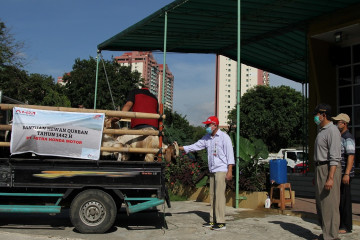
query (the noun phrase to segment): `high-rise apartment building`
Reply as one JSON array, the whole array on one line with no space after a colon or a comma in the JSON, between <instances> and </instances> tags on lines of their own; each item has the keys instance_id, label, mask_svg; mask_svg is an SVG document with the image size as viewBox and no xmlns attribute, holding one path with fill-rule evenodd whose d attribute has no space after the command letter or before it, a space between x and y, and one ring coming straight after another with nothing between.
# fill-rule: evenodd
<instances>
[{"instance_id":1,"label":"high-rise apartment building","mask_svg":"<svg viewBox=\"0 0 360 240\"><path fill-rule=\"evenodd\" d=\"M172 110L173 108L173 97L174 81L174 77L172 73L168 68L168 66L166 63L165 81L164 90L165 92L164 97L164 101L163 103L165 108ZM159 64L159 92L158 97L159 99L162 95L163 74L163 64Z\"/></svg>"},{"instance_id":2,"label":"high-rise apartment building","mask_svg":"<svg viewBox=\"0 0 360 240\"><path fill-rule=\"evenodd\" d=\"M237 99L236 100L237 84L237 62L231 59L221 55L218 55L216 61L216 87L215 89L216 93L215 102L215 114L219 120L219 126L223 128L228 128L227 119L228 115L231 110L235 107ZM268 72L251 67L241 63L241 96L248 90L253 87L257 85L269 85L269 76Z\"/></svg>"},{"instance_id":3,"label":"high-rise apartment building","mask_svg":"<svg viewBox=\"0 0 360 240\"><path fill-rule=\"evenodd\" d=\"M115 61L122 66L131 66L131 71L138 71L141 75L144 80L144 85L149 88L150 92L157 96L159 100L161 95L162 73L163 64L158 64L151 52L132 51L134 52L127 52L120 56L115 57ZM164 106L172 110L173 102L173 87L174 77L167 65L166 70L166 74L165 95L165 99Z\"/></svg>"}]
</instances>

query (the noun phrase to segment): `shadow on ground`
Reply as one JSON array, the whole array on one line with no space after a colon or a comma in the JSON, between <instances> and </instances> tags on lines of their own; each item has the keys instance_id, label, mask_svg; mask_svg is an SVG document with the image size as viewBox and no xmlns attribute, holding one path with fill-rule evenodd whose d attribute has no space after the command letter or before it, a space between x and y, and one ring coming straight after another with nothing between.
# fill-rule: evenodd
<instances>
[{"instance_id":1,"label":"shadow on ground","mask_svg":"<svg viewBox=\"0 0 360 240\"><path fill-rule=\"evenodd\" d=\"M270 223L276 224L280 225L280 227L287 231L291 232L293 234L306 239L316 239L318 236L314 234L309 230L298 225L291 223L279 221L270 221Z\"/></svg>"},{"instance_id":2,"label":"shadow on ground","mask_svg":"<svg viewBox=\"0 0 360 240\"><path fill-rule=\"evenodd\" d=\"M205 221L203 222L208 222L209 220L209 212L199 211L193 210L195 211L179 212L174 214L195 214L197 215Z\"/></svg>"},{"instance_id":3,"label":"shadow on ground","mask_svg":"<svg viewBox=\"0 0 360 240\"><path fill-rule=\"evenodd\" d=\"M0 228L14 229L18 228L25 229L51 229L58 230L65 229L65 227L71 227L72 225L69 216L69 210L65 210L60 213L55 215L34 213L0 213Z\"/></svg>"},{"instance_id":4,"label":"shadow on ground","mask_svg":"<svg viewBox=\"0 0 360 240\"><path fill-rule=\"evenodd\" d=\"M128 216L125 211L121 212L117 215L117 218L114 225L116 227L122 228L126 228L128 230L149 230L167 228L167 225L165 217L167 216L171 216L171 213L163 213L162 211L154 210L147 210L149 211L144 211L136 213L131 214Z\"/></svg>"}]
</instances>

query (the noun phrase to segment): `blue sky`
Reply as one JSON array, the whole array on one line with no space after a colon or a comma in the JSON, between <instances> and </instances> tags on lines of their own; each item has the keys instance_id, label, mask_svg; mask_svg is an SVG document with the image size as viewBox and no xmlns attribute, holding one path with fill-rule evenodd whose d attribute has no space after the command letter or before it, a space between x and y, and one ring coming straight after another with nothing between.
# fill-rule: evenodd
<instances>
[{"instance_id":1,"label":"blue sky","mask_svg":"<svg viewBox=\"0 0 360 240\"><path fill-rule=\"evenodd\" d=\"M25 43L24 51L27 61L26 70L30 73L37 73L51 75L54 79L70 71L76 58L87 59L91 56L96 58L96 49L97 45L139 21L173 1L172 0L42 0L0 0L0 20L4 22L16 39ZM214 115L215 71L215 55L207 54L187 54L167 53L167 64L175 77L174 94L174 110L187 117L191 124L198 125L210 115ZM270 74L270 86L288 85L301 92L301 85L292 81ZM102 53L105 59L109 59L113 56L119 56L123 52L113 52L103 51ZM158 63L163 63L163 53L156 53L155 57Z\"/></svg>"}]
</instances>

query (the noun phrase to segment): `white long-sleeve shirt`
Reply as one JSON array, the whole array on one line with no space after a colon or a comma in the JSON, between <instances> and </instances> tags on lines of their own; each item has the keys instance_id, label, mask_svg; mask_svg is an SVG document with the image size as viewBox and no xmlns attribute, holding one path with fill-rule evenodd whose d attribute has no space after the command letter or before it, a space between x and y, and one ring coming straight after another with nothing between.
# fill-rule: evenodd
<instances>
[{"instance_id":1,"label":"white long-sleeve shirt","mask_svg":"<svg viewBox=\"0 0 360 240\"><path fill-rule=\"evenodd\" d=\"M184 146L184 150L186 153L196 151L202 150L206 148L208 155L208 163L210 173L219 172L228 172L228 165L234 165L235 163L234 159L234 155L232 143L230 137L225 133L220 130L219 129L213 137L211 134L207 134L195 143L191 145Z\"/></svg>"}]
</instances>

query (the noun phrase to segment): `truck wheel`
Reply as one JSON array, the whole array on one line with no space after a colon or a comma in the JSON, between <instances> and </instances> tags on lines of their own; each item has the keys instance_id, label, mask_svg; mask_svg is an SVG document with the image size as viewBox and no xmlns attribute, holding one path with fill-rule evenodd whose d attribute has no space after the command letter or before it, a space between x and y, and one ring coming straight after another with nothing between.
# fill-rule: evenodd
<instances>
[{"instance_id":1,"label":"truck wheel","mask_svg":"<svg viewBox=\"0 0 360 240\"><path fill-rule=\"evenodd\" d=\"M74 199L71 204L70 211L70 218L72 223L76 229L82 233L103 233L110 229L113 225L116 218L117 210L116 205L112 197L107 193L101 190L92 189L90 190L86 190L78 194Z\"/></svg>"}]
</instances>

